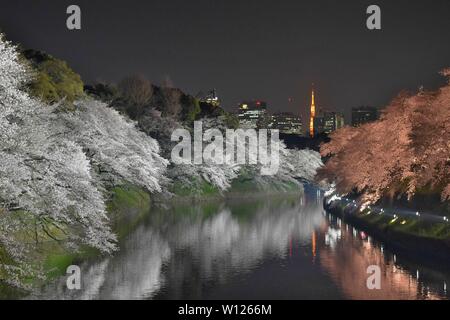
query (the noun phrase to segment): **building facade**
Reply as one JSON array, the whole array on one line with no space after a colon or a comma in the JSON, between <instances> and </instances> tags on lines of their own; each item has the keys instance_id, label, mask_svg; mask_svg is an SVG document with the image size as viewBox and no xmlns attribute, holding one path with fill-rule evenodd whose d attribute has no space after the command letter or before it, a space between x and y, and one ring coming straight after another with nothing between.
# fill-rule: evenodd
<instances>
[{"instance_id":1,"label":"building facade","mask_svg":"<svg viewBox=\"0 0 450 320\"><path fill-rule=\"evenodd\" d=\"M241 103L238 108L238 117L241 128L251 129L255 129L264 127L267 122L267 106L266 102L260 101L247 101Z\"/></svg>"},{"instance_id":2,"label":"building facade","mask_svg":"<svg viewBox=\"0 0 450 320\"><path fill-rule=\"evenodd\" d=\"M323 132L327 134L329 134L343 127L344 127L345 123L343 114L335 112L324 112L323 117Z\"/></svg>"},{"instance_id":3,"label":"building facade","mask_svg":"<svg viewBox=\"0 0 450 320\"><path fill-rule=\"evenodd\" d=\"M303 135L303 125L301 117L288 112L283 112L281 113L276 113L271 116L271 120L270 127L272 129L276 129L280 131L280 133L290 134Z\"/></svg>"},{"instance_id":4,"label":"building facade","mask_svg":"<svg viewBox=\"0 0 450 320\"><path fill-rule=\"evenodd\" d=\"M314 133L312 136L313 137L317 136L323 133L324 131L324 118L320 116L316 116L313 121L314 129L313 127Z\"/></svg>"}]
</instances>

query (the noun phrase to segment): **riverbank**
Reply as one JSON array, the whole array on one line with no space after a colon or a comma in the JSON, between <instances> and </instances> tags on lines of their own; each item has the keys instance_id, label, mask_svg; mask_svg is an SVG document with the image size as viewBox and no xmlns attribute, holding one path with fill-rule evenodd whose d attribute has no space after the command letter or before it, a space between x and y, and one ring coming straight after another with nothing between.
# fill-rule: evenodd
<instances>
[{"instance_id":1,"label":"riverbank","mask_svg":"<svg viewBox=\"0 0 450 320\"><path fill-rule=\"evenodd\" d=\"M191 186L181 185L176 183L169 188L169 190L172 194L171 201L205 201L229 198L270 196L291 193L304 192L303 184L295 182L285 182L279 183L271 182L263 184L257 182L253 179L238 177L237 179L233 180L228 190L222 191L215 187L210 183L203 180L200 182Z\"/></svg>"},{"instance_id":2,"label":"riverbank","mask_svg":"<svg viewBox=\"0 0 450 320\"><path fill-rule=\"evenodd\" d=\"M324 206L327 211L354 226L370 234L378 240L384 243L393 250L413 259L419 256L431 264L439 264L447 267L450 266L450 224L446 221L427 221L418 214L414 216L401 216L393 212L388 212L381 209L368 208L361 210L355 203L338 200L330 201L329 199L324 199Z\"/></svg>"},{"instance_id":3,"label":"riverbank","mask_svg":"<svg viewBox=\"0 0 450 320\"><path fill-rule=\"evenodd\" d=\"M131 232L148 213L151 209L152 203L151 194L142 189L132 185L123 185L125 186L116 187L111 190L111 198L107 204L107 210L113 232L116 234L119 242ZM78 252L74 253L69 252L61 246L46 249L49 251L52 249L44 258L45 260L44 265L45 275L51 280L66 273L67 267L71 265L75 265L80 263L89 259L94 259L102 254L97 250L84 246Z\"/></svg>"},{"instance_id":4,"label":"riverbank","mask_svg":"<svg viewBox=\"0 0 450 320\"><path fill-rule=\"evenodd\" d=\"M76 252L68 249L65 245L64 232L60 232L58 242L54 239L49 238L45 241L40 241L37 245L37 250L33 254L33 260L35 265L40 265L42 272L41 277L22 279L22 282L32 288L41 286L65 274L68 266L73 265L77 265L90 259L95 259L102 255L100 251L84 245L79 248ZM152 204L152 200L150 194L143 189L130 185L126 185L110 190L111 197L107 204L107 210L112 230L116 234L119 241L128 235L150 211ZM26 294L26 290L16 289L8 285L5 281L0 281L0 295L7 298L9 296L20 296ZM0 279L3 277L0 271ZM25 213L20 214L30 216Z\"/></svg>"}]
</instances>

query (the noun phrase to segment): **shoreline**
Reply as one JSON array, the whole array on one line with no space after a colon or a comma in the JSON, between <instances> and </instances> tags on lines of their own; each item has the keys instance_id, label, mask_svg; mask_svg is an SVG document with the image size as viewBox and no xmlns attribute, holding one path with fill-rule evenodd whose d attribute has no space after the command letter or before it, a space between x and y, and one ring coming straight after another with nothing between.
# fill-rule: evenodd
<instances>
[{"instance_id":1,"label":"shoreline","mask_svg":"<svg viewBox=\"0 0 450 320\"><path fill-rule=\"evenodd\" d=\"M341 206L327 203L326 199L324 199L324 209L331 214L341 219L345 222L368 233L377 240L384 243L386 247L403 255L407 258L413 260L419 260L435 267L438 263L440 268L444 269L450 267L450 238L443 239L435 238L418 234L408 233L397 230L393 226L377 223L373 223L364 218L362 214L360 215L349 212Z\"/></svg>"}]
</instances>

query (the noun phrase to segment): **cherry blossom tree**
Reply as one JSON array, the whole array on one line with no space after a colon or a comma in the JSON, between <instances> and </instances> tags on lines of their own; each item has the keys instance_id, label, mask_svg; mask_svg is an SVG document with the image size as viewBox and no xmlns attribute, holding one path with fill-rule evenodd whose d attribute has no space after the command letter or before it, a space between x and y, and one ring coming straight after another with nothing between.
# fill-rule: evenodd
<instances>
[{"instance_id":1,"label":"cherry blossom tree","mask_svg":"<svg viewBox=\"0 0 450 320\"><path fill-rule=\"evenodd\" d=\"M168 161L160 156L160 148L158 142L139 130L136 123L119 114L115 109L108 108L106 104L89 99L76 102L76 112L60 112L54 113L54 122L59 123L58 135L66 137L80 145L88 156L93 166L104 182L107 178L107 184L117 185L126 182L145 188L150 192L162 192L161 183L165 181L164 176Z\"/></svg>"},{"instance_id":2,"label":"cherry blossom tree","mask_svg":"<svg viewBox=\"0 0 450 320\"><path fill-rule=\"evenodd\" d=\"M187 163L183 164L173 164L169 171L169 175L175 183L179 182L195 191L201 188L204 180L222 192L229 190L234 180L238 179L242 181L249 182L259 190L271 190L278 189L282 191L288 190L294 185L300 187L304 181L312 181L318 168L323 165L319 153L309 150L289 150L283 142L264 135L255 138L251 147L248 138L244 142L239 139L235 140L236 135L229 134L224 117L202 119L202 128L206 133L210 129L214 129L221 138L219 144L223 146L223 160L219 163L203 157L202 164ZM267 149L267 158L269 164L264 165L261 156L261 148ZM245 163L240 163L238 154L245 154ZM268 174L262 168L271 166L274 170ZM229 145L233 145L234 149L230 153ZM267 145L260 140L266 138ZM277 154L272 154L272 150L278 150ZM209 144L204 141L203 147Z\"/></svg>"},{"instance_id":3,"label":"cherry blossom tree","mask_svg":"<svg viewBox=\"0 0 450 320\"><path fill-rule=\"evenodd\" d=\"M294 186L301 188L303 183L310 183L314 181L318 169L322 167L323 165L320 155L318 152L307 149L300 150L294 149L288 149L284 143L280 140L277 147L279 151L279 164L278 169L274 174L264 175L261 174L261 164L255 165L247 165L242 168L240 172L241 178L252 181L258 189L265 190L272 190L277 189L281 191L285 191L290 190Z\"/></svg>"},{"instance_id":4,"label":"cherry blossom tree","mask_svg":"<svg viewBox=\"0 0 450 320\"><path fill-rule=\"evenodd\" d=\"M135 123L123 117L117 112L94 100L84 100L76 103L76 110L68 110L63 104L50 106L29 96L24 89L33 74L20 58L15 47L1 38L0 43L0 138L0 274L13 284L20 285L23 278L32 274L39 274L39 266L36 262L33 254L41 244L47 241L54 241L70 249L77 249L81 243L109 254L116 249L116 238L110 229L106 209L105 188L125 182L141 186L152 192L161 191L161 184L164 180L163 175L168 162L159 156L159 147L156 141L137 129Z\"/></svg>"},{"instance_id":5,"label":"cherry blossom tree","mask_svg":"<svg viewBox=\"0 0 450 320\"><path fill-rule=\"evenodd\" d=\"M318 179L323 178L335 184L338 192L345 194L355 191L360 194L363 202L373 203L384 197L398 197L404 194L410 199L419 192L426 189L441 193L443 200L449 200L450 165L450 85L448 84L433 93L422 90L415 94L401 93L387 106L380 120L354 128L347 127L340 130L331 135L331 142L322 146L321 150L322 156L331 156L324 168L319 171ZM448 69L441 73L448 77L450 73Z\"/></svg>"},{"instance_id":6,"label":"cherry blossom tree","mask_svg":"<svg viewBox=\"0 0 450 320\"><path fill-rule=\"evenodd\" d=\"M2 207L0 216L2 232L0 243L2 250L0 269L16 284L25 271L31 272L31 260L33 247L27 240L33 232L33 243L37 244L45 238L50 238L58 241L64 239L68 246L83 243L109 253L115 249L115 237L110 231L106 215L103 194L95 186L91 173L91 166L81 147L73 142L62 137L55 137L49 121L50 108L38 101L31 98L22 90L27 81L31 78L28 68L21 62L15 47L1 38L0 43L0 127L0 206Z\"/></svg>"},{"instance_id":7,"label":"cherry blossom tree","mask_svg":"<svg viewBox=\"0 0 450 320\"><path fill-rule=\"evenodd\" d=\"M202 164L195 164L193 160L189 163L172 163L168 175L172 182L190 190L194 194L200 193L205 181L206 182L221 192L228 190L231 186L231 182L237 177L240 169L240 165L226 161L220 164L210 159L203 159ZM225 132L226 128L223 117L219 117L217 118L206 118L201 120L203 130L216 129L223 133ZM173 141L169 148L172 149L175 144ZM203 146L208 145L204 141ZM204 156L202 154L196 156Z\"/></svg>"}]
</instances>

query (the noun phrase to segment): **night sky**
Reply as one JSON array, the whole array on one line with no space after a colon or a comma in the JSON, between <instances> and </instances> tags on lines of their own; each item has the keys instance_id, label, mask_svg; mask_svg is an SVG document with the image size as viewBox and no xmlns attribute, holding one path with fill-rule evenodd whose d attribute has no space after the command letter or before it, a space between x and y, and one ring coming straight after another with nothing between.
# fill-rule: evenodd
<instances>
[{"instance_id":1,"label":"night sky","mask_svg":"<svg viewBox=\"0 0 450 320\"><path fill-rule=\"evenodd\" d=\"M129 74L143 74L157 84L168 78L185 92L195 95L216 87L226 109L231 110L239 101L249 99L262 99L267 101L271 111L291 111L305 115L309 104L309 92L314 81L317 92L317 103L320 108L348 112L353 106L366 105L383 106L402 89L416 90L421 84L428 88L436 88L442 81L437 72L450 64L450 0L343 1L191 0L138 1L74 0L68 1L16 0L12 1L0 0L0 28L6 33L8 38L29 48L40 49L65 60L81 75L86 83L97 81L116 82ZM82 10L82 31L69 31L66 27L66 7L71 4L78 4ZM382 31L369 31L366 27L366 8L371 4L380 5L382 12Z\"/></svg>"}]
</instances>

